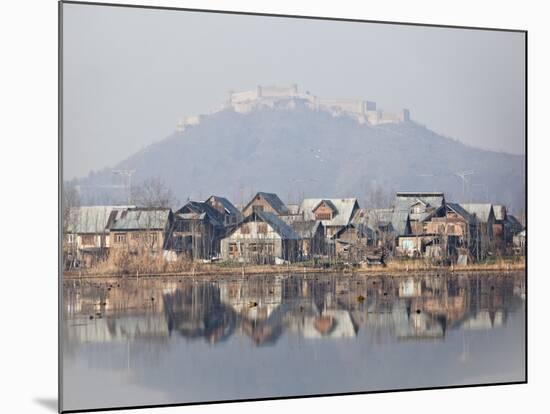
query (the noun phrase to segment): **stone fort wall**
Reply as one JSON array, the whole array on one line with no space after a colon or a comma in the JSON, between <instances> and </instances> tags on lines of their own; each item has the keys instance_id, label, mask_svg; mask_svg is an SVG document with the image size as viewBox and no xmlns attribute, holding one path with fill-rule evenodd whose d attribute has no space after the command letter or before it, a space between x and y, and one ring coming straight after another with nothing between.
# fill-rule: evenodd
<instances>
[{"instance_id":1,"label":"stone fort wall","mask_svg":"<svg viewBox=\"0 0 550 414\"><path fill-rule=\"evenodd\" d=\"M280 108L289 109L302 105L313 110L328 112L334 116L347 116L351 117L361 124L379 125L384 124L405 122L410 120L410 113L407 108L399 112L386 112L377 108L376 102L363 100L351 100L323 99L309 93L299 92L297 85L291 85L290 87L258 86L255 89L237 92L230 91L226 102L219 110L231 109L239 113L249 113L255 110ZM180 119L177 127L177 131L183 131L189 126L198 125L202 119L200 115Z\"/></svg>"}]
</instances>

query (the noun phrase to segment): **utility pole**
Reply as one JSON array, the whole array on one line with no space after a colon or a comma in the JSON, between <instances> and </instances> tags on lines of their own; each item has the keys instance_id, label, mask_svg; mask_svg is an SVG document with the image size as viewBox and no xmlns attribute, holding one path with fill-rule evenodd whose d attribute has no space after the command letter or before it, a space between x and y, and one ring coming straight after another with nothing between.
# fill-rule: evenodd
<instances>
[{"instance_id":1,"label":"utility pole","mask_svg":"<svg viewBox=\"0 0 550 414\"><path fill-rule=\"evenodd\" d=\"M468 181L467 176L475 174L473 170L466 170L468 171L463 171L455 172L455 175L462 179L462 186L463 194L463 198L464 200L465 196L466 185Z\"/></svg>"}]
</instances>

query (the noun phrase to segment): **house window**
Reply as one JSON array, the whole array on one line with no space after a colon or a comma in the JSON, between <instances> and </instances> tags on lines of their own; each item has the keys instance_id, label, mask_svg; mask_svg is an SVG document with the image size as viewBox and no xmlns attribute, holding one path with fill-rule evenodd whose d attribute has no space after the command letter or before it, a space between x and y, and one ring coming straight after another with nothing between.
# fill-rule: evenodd
<instances>
[{"instance_id":1,"label":"house window","mask_svg":"<svg viewBox=\"0 0 550 414\"><path fill-rule=\"evenodd\" d=\"M253 209L254 212L260 212L264 211L264 206L260 205L254 205L252 209Z\"/></svg>"},{"instance_id":2,"label":"house window","mask_svg":"<svg viewBox=\"0 0 550 414\"><path fill-rule=\"evenodd\" d=\"M232 257L237 257L239 254L238 247L236 243L229 243L229 256Z\"/></svg>"},{"instance_id":3,"label":"house window","mask_svg":"<svg viewBox=\"0 0 550 414\"><path fill-rule=\"evenodd\" d=\"M125 243L126 241L126 234L122 233L115 233L114 238L115 243Z\"/></svg>"},{"instance_id":4,"label":"house window","mask_svg":"<svg viewBox=\"0 0 550 414\"><path fill-rule=\"evenodd\" d=\"M158 241L158 233L150 233L149 236L149 240L152 244L156 244Z\"/></svg>"},{"instance_id":5,"label":"house window","mask_svg":"<svg viewBox=\"0 0 550 414\"><path fill-rule=\"evenodd\" d=\"M94 245L95 243L95 236L93 235L82 235L81 237L83 246L84 245Z\"/></svg>"},{"instance_id":6,"label":"house window","mask_svg":"<svg viewBox=\"0 0 550 414\"><path fill-rule=\"evenodd\" d=\"M332 218L332 214L330 213L322 213L320 212L315 214L316 220L331 220Z\"/></svg>"},{"instance_id":7,"label":"house window","mask_svg":"<svg viewBox=\"0 0 550 414\"><path fill-rule=\"evenodd\" d=\"M249 224L243 224L241 227L241 234L250 234L250 229L248 225Z\"/></svg>"},{"instance_id":8,"label":"house window","mask_svg":"<svg viewBox=\"0 0 550 414\"><path fill-rule=\"evenodd\" d=\"M258 233L261 234L267 234L267 224L265 223L259 223L258 226Z\"/></svg>"}]
</instances>

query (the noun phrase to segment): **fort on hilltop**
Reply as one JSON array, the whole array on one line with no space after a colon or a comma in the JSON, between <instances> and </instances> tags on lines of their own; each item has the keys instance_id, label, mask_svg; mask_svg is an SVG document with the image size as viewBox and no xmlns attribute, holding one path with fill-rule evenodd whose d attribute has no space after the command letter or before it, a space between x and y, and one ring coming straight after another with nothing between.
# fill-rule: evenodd
<instances>
[{"instance_id":1,"label":"fort on hilltop","mask_svg":"<svg viewBox=\"0 0 550 414\"><path fill-rule=\"evenodd\" d=\"M336 117L341 116L351 117L361 124L377 125L410 121L410 113L408 109L404 109L397 113L387 112L377 108L376 102L363 100L341 100L320 98L307 92L300 92L295 84L290 87L257 86L255 89L238 92L230 91L227 101L217 110L210 113L226 110L232 110L236 112L245 114L256 110L269 109L290 109L302 107L317 111L325 111ZM200 124L202 115L181 118L177 124L177 131L184 131L187 127Z\"/></svg>"}]
</instances>

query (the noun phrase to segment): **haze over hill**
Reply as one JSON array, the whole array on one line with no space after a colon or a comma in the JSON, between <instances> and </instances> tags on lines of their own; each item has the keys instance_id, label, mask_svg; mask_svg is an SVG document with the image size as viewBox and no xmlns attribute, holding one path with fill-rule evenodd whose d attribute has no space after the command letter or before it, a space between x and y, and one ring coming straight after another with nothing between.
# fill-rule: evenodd
<instances>
[{"instance_id":1,"label":"haze over hill","mask_svg":"<svg viewBox=\"0 0 550 414\"><path fill-rule=\"evenodd\" d=\"M160 178L170 187L181 201L188 199L203 199L212 194L224 195L236 203L242 203L255 191L277 192L286 202L296 202L303 197L356 197L360 200L368 200L368 194L378 187L387 195L395 191L444 191L449 199L499 202L506 204L513 210L520 210L524 203L524 156L488 151L467 146L455 140L444 137L413 121L407 121L377 125L363 124L346 115L336 117L326 111L316 111L306 107L260 109L241 114L228 108L202 117L199 124L186 127L130 156L113 168L135 170L132 180L133 184L152 177ZM108 189L115 179L111 169L105 169L73 182L88 190L82 193L84 203L126 202L125 189ZM472 169L474 174L469 176L463 197L463 182L455 173Z\"/></svg>"}]
</instances>

